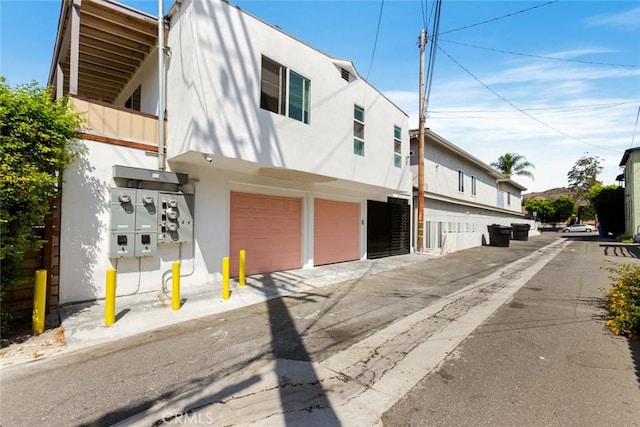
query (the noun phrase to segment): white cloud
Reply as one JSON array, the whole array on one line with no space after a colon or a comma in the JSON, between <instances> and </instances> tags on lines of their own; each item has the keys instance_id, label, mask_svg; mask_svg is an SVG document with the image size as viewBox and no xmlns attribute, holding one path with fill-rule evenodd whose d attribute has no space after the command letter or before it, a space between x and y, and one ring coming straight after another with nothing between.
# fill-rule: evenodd
<instances>
[{"instance_id":1,"label":"white cloud","mask_svg":"<svg viewBox=\"0 0 640 427\"><path fill-rule=\"evenodd\" d=\"M610 80L640 76L640 70L593 66L585 64L524 64L520 63L491 74L482 81L502 96L538 120L530 118L513 108L467 76L446 78L434 81L429 108L431 112L425 124L442 136L485 162L490 163L506 152L516 152L524 156L537 167L534 171L535 181L526 178L516 177L517 181L528 187L530 191L539 191L568 185L566 174L579 158L586 154L601 157L604 170L599 177L605 184L613 184L620 171L618 164L625 150L630 146L638 105L640 92L619 94L609 93L602 96L593 89ZM416 129L418 122L418 93L409 91L389 91L384 94L410 115L410 126Z\"/></svg>"},{"instance_id":2,"label":"white cloud","mask_svg":"<svg viewBox=\"0 0 640 427\"><path fill-rule=\"evenodd\" d=\"M635 29L640 28L640 7L617 14L604 14L593 16L586 21L586 24L590 26L609 26L626 29Z\"/></svg>"},{"instance_id":3,"label":"white cloud","mask_svg":"<svg viewBox=\"0 0 640 427\"><path fill-rule=\"evenodd\" d=\"M590 55L616 52L610 49L596 48L581 48L583 49L578 49L561 51L548 53L543 54L542 56L557 58L570 59L587 55Z\"/></svg>"}]
</instances>

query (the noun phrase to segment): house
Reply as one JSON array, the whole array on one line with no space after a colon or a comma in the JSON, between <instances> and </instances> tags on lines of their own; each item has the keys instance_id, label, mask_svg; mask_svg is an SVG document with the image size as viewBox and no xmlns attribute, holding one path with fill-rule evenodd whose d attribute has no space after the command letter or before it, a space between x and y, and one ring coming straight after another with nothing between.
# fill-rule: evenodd
<instances>
[{"instance_id":1,"label":"house","mask_svg":"<svg viewBox=\"0 0 640 427\"><path fill-rule=\"evenodd\" d=\"M637 193L640 189L640 147L628 148L624 153L619 165L620 167L624 168L622 179L625 183L624 196L625 235L634 236L640 232L640 198Z\"/></svg>"},{"instance_id":2,"label":"house","mask_svg":"<svg viewBox=\"0 0 640 427\"><path fill-rule=\"evenodd\" d=\"M49 80L57 96L69 95L71 104L87 119L79 141L84 154L65 174L62 190L60 237L60 303L103 298L105 273L114 267L118 273L118 295L165 289L171 279L172 263L180 261L183 287L219 283L223 257L230 257L232 275L238 272L238 251L246 250L247 274L265 273L410 252L409 224L411 185L407 115L363 79L350 61L331 57L223 0L177 1L158 25L158 18L110 0L64 0L62 6Z\"/></svg>"},{"instance_id":3,"label":"house","mask_svg":"<svg viewBox=\"0 0 640 427\"><path fill-rule=\"evenodd\" d=\"M424 197L424 246L427 250L442 253L448 253L481 245L489 242L487 225L496 224L508 226L512 223L534 223L524 219L521 209L522 193L526 188L514 181L505 177L490 166L450 142L430 129L425 129L424 146L425 144L424 177L425 188ZM413 129L410 133L410 159L414 188L417 188L418 170L418 131ZM417 210L417 201L413 207ZM413 196L418 197L416 190Z\"/></svg>"}]
</instances>

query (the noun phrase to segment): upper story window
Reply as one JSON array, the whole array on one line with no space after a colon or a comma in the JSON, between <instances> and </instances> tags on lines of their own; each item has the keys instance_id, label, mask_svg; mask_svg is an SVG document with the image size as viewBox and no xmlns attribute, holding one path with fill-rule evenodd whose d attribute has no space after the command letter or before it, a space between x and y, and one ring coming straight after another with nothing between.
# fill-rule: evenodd
<instances>
[{"instance_id":1,"label":"upper story window","mask_svg":"<svg viewBox=\"0 0 640 427\"><path fill-rule=\"evenodd\" d=\"M132 94L130 98L124 104L125 108L133 109L134 110L141 111L141 86L138 86Z\"/></svg>"},{"instance_id":2,"label":"upper story window","mask_svg":"<svg viewBox=\"0 0 640 427\"><path fill-rule=\"evenodd\" d=\"M293 118L306 124L309 124L309 104L310 80L305 78L298 74L290 70L289 87L290 92L289 97L289 117Z\"/></svg>"},{"instance_id":3,"label":"upper story window","mask_svg":"<svg viewBox=\"0 0 640 427\"><path fill-rule=\"evenodd\" d=\"M511 192L507 192L507 205L510 206L511 204Z\"/></svg>"},{"instance_id":4,"label":"upper story window","mask_svg":"<svg viewBox=\"0 0 640 427\"><path fill-rule=\"evenodd\" d=\"M402 163L401 146L401 133L402 131L400 127L394 125L394 166L400 168Z\"/></svg>"},{"instance_id":5,"label":"upper story window","mask_svg":"<svg viewBox=\"0 0 640 427\"><path fill-rule=\"evenodd\" d=\"M458 174L458 191L460 192L464 192L464 185L465 175L463 171L459 169Z\"/></svg>"},{"instance_id":6,"label":"upper story window","mask_svg":"<svg viewBox=\"0 0 640 427\"><path fill-rule=\"evenodd\" d=\"M364 156L364 127L365 113L364 108L354 104L354 153L361 156Z\"/></svg>"},{"instance_id":7,"label":"upper story window","mask_svg":"<svg viewBox=\"0 0 640 427\"><path fill-rule=\"evenodd\" d=\"M310 90L310 80L274 61L262 55L262 70L261 83L260 106L262 108L275 113L288 116L309 125L310 115L310 102L309 98ZM289 85L287 97L287 76Z\"/></svg>"},{"instance_id":8,"label":"upper story window","mask_svg":"<svg viewBox=\"0 0 640 427\"><path fill-rule=\"evenodd\" d=\"M475 176L471 176L471 194L472 196L476 196L477 194L477 179Z\"/></svg>"}]
</instances>

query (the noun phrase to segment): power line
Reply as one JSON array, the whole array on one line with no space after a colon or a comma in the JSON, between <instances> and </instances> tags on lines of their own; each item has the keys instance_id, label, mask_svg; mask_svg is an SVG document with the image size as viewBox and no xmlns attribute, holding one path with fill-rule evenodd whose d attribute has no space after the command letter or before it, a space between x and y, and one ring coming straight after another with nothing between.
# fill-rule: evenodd
<instances>
[{"instance_id":1,"label":"power line","mask_svg":"<svg viewBox=\"0 0 640 427\"><path fill-rule=\"evenodd\" d=\"M535 111L540 113L534 114L539 117L545 115L553 115L557 117L561 115L571 115L613 108L619 106L637 102L637 100L629 101L604 104L595 104L570 107L541 107L537 108L533 107L525 109L530 112ZM491 114L492 120L506 120L515 119L522 116L496 116L496 114L504 113L507 111L483 110L432 110L428 112L433 115L438 115L439 119L454 118L487 119L487 115L479 116L470 115L473 114L481 113Z\"/></svg>"},{"instance_id":2,"label":"power line","mask_svg":"<svg viewBox=\"0 0 640 427\"><path fill-rule=\"evenodd\" d=\"M425 111L428 111L428 108L430 97L431 88L433 80L433 75L435 67L435 62L437 50L439 34L439 29L441 13L441 8L442 0L436 0L434 7L434 17L432 29L431 42L428 61L426 78L425 101Z\"/></svg>"},{"instance_id":3,"label":"power line","mask_svg":"<svg viewBox=\"0 0 640 427\"><path fill-rule=\"evenodd\" d=\"M601 65L614 66L624 67L639 68L639 65L620 64L601 62L570 59L547 56L531 54L522 53L486 47L474 45L466 43L457 42L449 40L442 39L441 41L454 44L485 50L508 54L529 57L544 59L554 60L559 61L581 63L597 65Z\"/></svg>"},{"instance_id":4,"label":"power line","mask_svg":"<svg viewBox=\"0 0 640 427\"><path fill-rule=\"evenodd\" d=\"M605 109L637 102L639 100L630 100L628 101L615 102L609 103L587 104L562 107L535 107L527 108L528 111L555 111L566 112L577 111L581 109ZM432 110L431 113L456 113L460 112L465 113L472 113L495 112L495 110L454 110L450 111L446 110Z\"/></svg>"},{"instance_id":5,"label":"power line","mask_svg":"<svg viewBox=\"0 0 640 427\"><path fill-rule=\"evenodd\" d=\"M552 4L556 3L561 0L554 0L535 6L521 10L505 15L487 20L474 24L469 25L467 26L454 29L443 32L440 34L445 34L470 28L492 22L526 12Z\"/></svg>"},{"instance_id":6,"label":"power line","mask_svg":"<svg viewBox=\"0 0 640 427\"><path fill-rule=\"evenodd\" d=\"M423 24L423 28L427 28L427 21L426 4L426 0L421 0L420 3L422 12L421 17L422 15Z\"/></svg>"},{"instance_id":7,"label":"power line","mask_svg":"<svg viewBox=\"0 0 640 427\"><path fill-rule=\"evenodd\" d=\"M616 150L599 146L582 140L566 133L544 122L518 107L484 83L470 71L439 46L436 46L457 65L473 78L475 80L496 96L524 115L550 129L566 137L585 144L604 150L616 152L618 151Z\"/></svg>"},{"instance_id":8,"label":"power line","mask_svg":"<svg viewBox=\"0 0 640 427\"><path fill-rule=\"evenodd\" d=\"M373 49L370 63L369 68L366 75L365 80L368 80L369 75L371 71L373 63L377 45L380 28L384 4L384 0L381 0L380 10L378 20L376 32Z\"/></svg>"},{"instance_id":9,"label":"power line","mask_svg":"<svg viewBox=\"0 0 640 427\"><path fill-rule=\"evenodd\" d=\"M633 147L635 136L637 128L638 123L638 119L640 116L640 106L639 106L637 115L636 120L634 127L634 130L632 136L631 147Z\"/></svg>"}]
</instances>

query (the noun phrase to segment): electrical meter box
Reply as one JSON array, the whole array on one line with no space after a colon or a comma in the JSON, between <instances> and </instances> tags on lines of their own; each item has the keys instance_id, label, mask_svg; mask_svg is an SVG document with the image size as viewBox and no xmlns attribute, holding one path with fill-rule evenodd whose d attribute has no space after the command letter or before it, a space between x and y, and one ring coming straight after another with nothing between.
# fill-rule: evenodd
<instances>
[{"instance_id":1,"label":"electrical meter box","mask_svg":"<svg viewBox=\"0 0 640 427\"><path fill-rule=\"evenodd\" d=\"M126 257L134 257L135 225L135 216L136 190L132 189L116 188L111 190L111 222L110 226L111 236L110 255L113 258Z\"/></svg>"},{"instance_id":2,"label":"electrical meter box","mask_svg":"<svg viewBox=\"0 0 640 427\"><path fill-rule=\"evenodd\" d=\"M124 188L112 188L111 193L111 221L110 230L111 234L110 251L110 258L154 256L157 252L158 243L180 243L193 241L193 214L194 196L175 192L160 192L155 190Z\"/></svg>"},{"instance_id":3,"label":"electrical meter box","mask_svg":"<svg viewBox=\"0 0 640 427\"><path fill-rule=\"evenodd\" d=\"M158 229L157 225L158 217L158 191L144 190L137 190L135 211L136 213L135 238L135 244L134 255L138 257L155 255L157 247L157 233Z\"/></svg>"},{"instance_id":4,"label":"electrical meter box","mask_svg":"<svg viewBox=\"0 0 640 427\"><path fill-rule=\"evenodd\" d=\"M178 243L191 242L193 239L193 213L194 199L193 195L178 193L161 192L159 195L159 201L161 210L161 214L158 219L158 243Z\"/></svg>"},{"instance_id":5,"label":"electrical meter box","mask_svg":"<svg viewBox=\"0 0 640 427\"><path fill-rule=\"evenodd\" d=\"M110 254L111 258L152 256L157 252L158 192L151 190L141 190L126 188L112 188L111 193L111 224L110 229L111 233Z\"/></svg>"}]
</instances>

